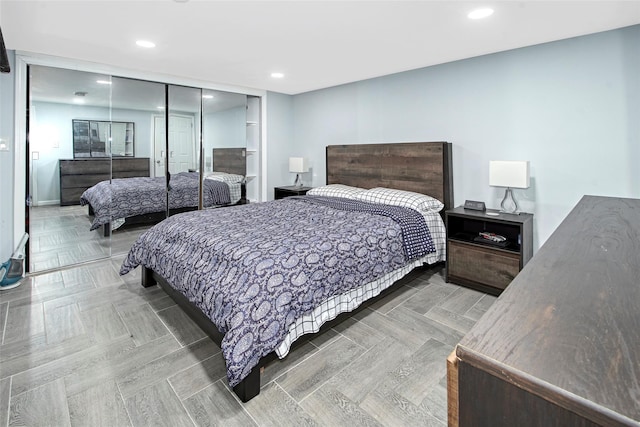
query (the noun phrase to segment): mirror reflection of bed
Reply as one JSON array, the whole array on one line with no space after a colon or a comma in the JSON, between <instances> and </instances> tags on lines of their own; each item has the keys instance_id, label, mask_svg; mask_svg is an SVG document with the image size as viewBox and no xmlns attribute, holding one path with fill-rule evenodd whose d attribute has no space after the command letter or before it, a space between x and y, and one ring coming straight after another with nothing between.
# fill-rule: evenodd
<instances>
[{"instance_id":1,"label":"mirror reflection of bed","mask_svg":"<svg viewBox=\"0 0 640 427\"><path fill-rule=\"evenodd\" d=\"M213 149L213 170L204 172L202 182L198 171L190 171L169 173L169 191L165 191L167 181L166 177L133 177L101 182L83 192L80 198L81 205L87 206L91 222L90 231L102 227L104 236L108 237L113 230L143 225L154 225L167 217L167 200L169 204L168 216L201 208L208 209L232 206L246 203L246 192L244 183L246 170L246 148Z\"/></svg>"},{"instance_id":2,"label":"mirror reflection of bed","mask_svg":"<svg viewBox=\"0 0 640 427\"><path fill-rule=\"evenodd\" d=\"M88 207L80 205L80 197L85 190L103 180L120 178L164 176L165 160L171 174L193 171L199 176L192 181L200 185L199 172L213 173L213 163L224 171L223 161L213 159L213 150L219 148L244 150L246 146L247 95L206 89L186 87L32 64L29 68L30 100L29 190L31 202L27 227L29 234L29 272L39 272L125 253L140 233L167 216L166 211L150 222L130 222L105 238L103 228L90 230L93 219L88 214ZM132 162L145 162L145 170L122 175L120 164L125 157ZM86 141L96 140L96 149L82 150L81 144L74 151L74 142L81 143L84 135L82 129L74 133L73 125L78 124L86 125ZM82 160L97 161L85 164L85 169L95 173L91 177L66 168ZM82 104L68 99L69 88L73 92L82 92ZM164 127L168 116L170 130L167 148ZM169 108L158 109L166 103L165 88L169 91ZM175 129L177 121L185 125ZM246 175L244 168L238 175ZM202 147L199 137L202 133ZM200 153L206 153L200 160Z\"/></svg>"}]
</instances>

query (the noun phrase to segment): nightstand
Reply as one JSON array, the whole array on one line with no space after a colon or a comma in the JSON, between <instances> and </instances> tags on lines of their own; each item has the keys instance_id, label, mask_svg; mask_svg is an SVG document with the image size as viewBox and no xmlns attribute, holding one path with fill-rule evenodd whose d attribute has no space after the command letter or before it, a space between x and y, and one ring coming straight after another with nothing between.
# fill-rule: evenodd
<instances>
[{"instance_id":1,"label":"nightstand","mask_svg":"<svg viewBox=\"0 0 640 427\"><path fill-rule=\"evenodd\" d=\"M533 214L506 214L493 210L481 211L465 210L462 206L445 212L447 236L446 281L451 282L493 294L498 295L504 290L531 258L533 254ZM506 237L506 243L499 244L477 238L480 232L490 232ZM494 216L486 213L498 213Z\"/></svg>"},{"instance_id":2,"label":"nightstand","mask_svg":"<svg viewBox=\"0 0 640 427\"><path fill-rule=\"evenodd\" d=\"M312 189L312 187L301 186L283 186L279 187L274 187L274 199L280 199L292 196L305 195L308 191Z\"/></svg>"}]
</instances>

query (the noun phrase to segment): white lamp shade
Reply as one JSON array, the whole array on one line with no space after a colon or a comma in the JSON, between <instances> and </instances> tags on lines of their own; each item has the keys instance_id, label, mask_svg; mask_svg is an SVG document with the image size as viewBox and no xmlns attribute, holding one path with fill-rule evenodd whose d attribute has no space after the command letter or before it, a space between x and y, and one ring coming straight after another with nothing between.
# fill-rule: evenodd
<instances>
[{"instance_id":1,"label":"white lamp shade","mask_svg":"<svg viewBox=\"0 0 640 427\"><path fill-rule=\"evenodd\" d=\"M517 188L528 188L530 185L529 161L490 161L489 180L489 185L491 186Z\"/></svg>"},{"instance_id":2,"label":"white lamp shade","mask_svg":"<svg viewBox=\"0 0 640 427\"><path fill-rule=\"evenodd\" d=\"M289 160L289 171L292 173L303 173L308 172L308 164L306 158L300 157L290 157Z\"/></svg>"}]
</instances>

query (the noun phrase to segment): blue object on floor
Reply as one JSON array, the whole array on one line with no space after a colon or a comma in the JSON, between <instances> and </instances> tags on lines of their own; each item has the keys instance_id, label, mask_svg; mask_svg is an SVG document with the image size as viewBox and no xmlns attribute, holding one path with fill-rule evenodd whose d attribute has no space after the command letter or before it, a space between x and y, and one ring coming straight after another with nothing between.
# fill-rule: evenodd
<instances>
[{"instance_id":1,"label":"blue object on floor","mask_svg":"<svg viewBox=\"0 0 640 427\"><path fill-rule=\"evenodd\" d=\"M30 236L25 232L16 250L9 260L0 265L0 291L3 290L13 289L21 284L20 280L22 279L24 272L24 261L25 257L24 250L29 237Z\"/></svg>"}]
</instances>

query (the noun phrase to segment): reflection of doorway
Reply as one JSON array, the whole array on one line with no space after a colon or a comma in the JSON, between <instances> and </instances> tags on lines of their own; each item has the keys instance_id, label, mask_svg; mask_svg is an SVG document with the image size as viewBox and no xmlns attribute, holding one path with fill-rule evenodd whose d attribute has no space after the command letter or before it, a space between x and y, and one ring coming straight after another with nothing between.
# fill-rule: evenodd
<instances>
[{"instance_id":1,"label":"reflection of doorway","mask_svg":"<svg viewBox=\"0 0 640 427\"><path fill-rule=\"evenodd\" d=\"M193 116L187 116L171 114L169 118L169 145L170 149L167 156L165 153L165 120L164 116L154 116L154 163L155 177L164 176L165 165L164 160L168 157L170 173L186 172L190 169L195 169L195 164L194 149L195 145L194 122Z\"/></svg>"}]
</instances>

